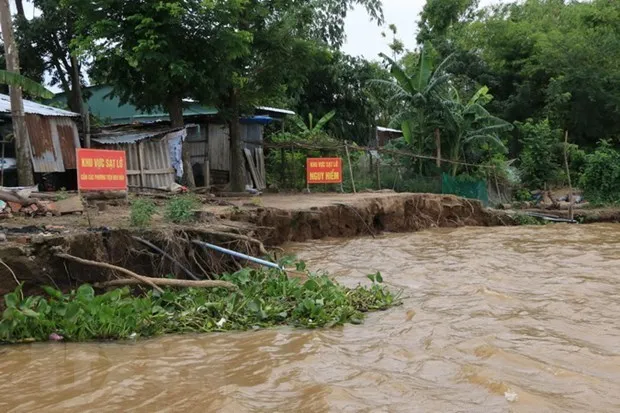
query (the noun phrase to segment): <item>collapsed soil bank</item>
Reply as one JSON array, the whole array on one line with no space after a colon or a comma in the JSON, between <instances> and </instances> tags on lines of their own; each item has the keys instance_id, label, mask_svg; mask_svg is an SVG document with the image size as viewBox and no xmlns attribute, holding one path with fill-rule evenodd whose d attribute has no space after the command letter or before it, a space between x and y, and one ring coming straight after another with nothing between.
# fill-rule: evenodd
<instances>
[{"instance_id":1,"label":"collapsed soil bank","mask_svg":"<svg viewBox=\"0 0 620 413\"><path fill-rule=\"evenodd\" d=\"M208 222L197 223L190 227L164 227L141 231L122 229L105 229L84 231L68 234L33 234L25 239L22 233L19 237L9 234L9 241L0 247L0 259L13 270L18 280L25 283L25 291L35 293L41 285L54 285L64 290L80 284L106 281L115 276L110 271L69 262L55 256L56 252L64 252L79 257L118 265L140 274L160 277L172 274L180 278L187 278L178 266L133 238L137 235L155 244L170 254L197 275L235 270L241 265L229 257L207 251L190 243L197 238L256 256L260 256L260 245L242 240L233 240L208 232L214 228L222 229L218 222L222 219L236 221L241 225L228 227L228 231L242 232L261 241L268 246L276 246L288 241L302 241L327 237L350 237L388 232L408 232L434 227L480 226L509 225L513 221L503 213L485 209L479 202L448 195L420 194L382 194L381 196L357 198L347 202L337 202L326 205L301 209L285 209L261 206L240 208L233 208ZM1 266L0 271L0 296L14 289L17 283L8 268Z\"/></svg>"}]
</instances>

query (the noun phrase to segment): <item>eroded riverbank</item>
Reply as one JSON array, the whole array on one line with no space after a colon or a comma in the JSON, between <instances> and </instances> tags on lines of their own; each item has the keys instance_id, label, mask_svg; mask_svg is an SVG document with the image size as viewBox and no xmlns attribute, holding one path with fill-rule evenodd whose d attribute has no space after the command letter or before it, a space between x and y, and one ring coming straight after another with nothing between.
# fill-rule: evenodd
<instances>
[{"instance_id":1,"label":"eroded riverbank","mask_svg":"<svg viewBox=\"0 0 620 413\"><path fill-rule=\"evenodd\" d=\"M391 286L404 289L405 305L384 312L371 314L363 325L313 331L284 329L239 333L175 336L131 343L41 344L2 348L0 360L0 408L15 412L39 410L77 412L105 410L263 412L279 411L320 412L336 411L547 412L615 412L620 404L620 370L617 366L620 337L617 270L620 260L619 225L553 225L533 227L435 229L409 234L389 234L378 238L332 239L287 245L313 268L324 268L335 274L337 280L349 286L367 282L366 273L379 270ZM510 403L504 393L516 394L517 400Z\"/></svg>"},{"instance_id":2,"label":"eroded riverbank","mask_svg":"<svg viewBox=\"0 0 620 413\"><path fill-rule=\"evenodd\" d=\"M263 255L258 243L225 235L227 233L248 236L269 246L277 246L288 241L302 241L327 237L350 237L388 232L408 232L435 227L480 226L508 225L512 223L511 218L501 212L484 209L480 203L449 195L419 194L368 193L282 196L266 196L253 203L246 201L227 202L231 205L205 205L199 213L201 219L189 226L174 226L157 220L149 230L138 230L127 227L122 210L110 210L101 215L64 217L54 225L40 226L5 226L8 241L0 246L0 259L17 274L19 281L25 282L25 293L39 293L39 285L50 284L64 290L81 284L107 281L111 276L110 271L81 265L58 258L55 254L61 252L87 259L115 264L141 274L159 277L173 274L179 278L188 277L178 266L134 238L138 236L160 247L172 255L184 266L199 275L237 269L239 265L226 256L206 252L190 242L195 239L216 243L256 256ZM17 284L12 274L5 266L0 266L0 296L14 289Z\"/></svg>"}]
</instances>

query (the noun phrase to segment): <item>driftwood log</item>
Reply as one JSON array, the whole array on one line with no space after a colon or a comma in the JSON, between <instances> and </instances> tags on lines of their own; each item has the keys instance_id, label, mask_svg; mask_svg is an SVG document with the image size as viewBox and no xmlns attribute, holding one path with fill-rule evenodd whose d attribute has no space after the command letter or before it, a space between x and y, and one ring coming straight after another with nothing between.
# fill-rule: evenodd
<instances>
[{"instance_id":1,"label":"driftwood log","mask_svg":"<svg viewBox=\"0 0 620 413\"><path fill-rule=\"evenodd\" d=\"M124 199L128 196L126 191L111 191L107 192L99 191L88 192L83 192L82 197L87 200L105 200L120 199Z\"/></svg>"},{"instance_id":2,"label":"driftwood log","mask_svg":"<svg viewBox=\"0 0 620 413\"><path fill-rule=\"evenodd\" d=\"M207 288L225 288L233 290L239 289L236 285L228 281L214 280L184 280L180 279L154 278L148 277L150 281L157 285L162 286L184 287ZM100 287L120 286L127 285L140 285L142 281L132 278L130 279L116 279L105 282L95 284L95 286Z\"/></svg>"}]
</instances>

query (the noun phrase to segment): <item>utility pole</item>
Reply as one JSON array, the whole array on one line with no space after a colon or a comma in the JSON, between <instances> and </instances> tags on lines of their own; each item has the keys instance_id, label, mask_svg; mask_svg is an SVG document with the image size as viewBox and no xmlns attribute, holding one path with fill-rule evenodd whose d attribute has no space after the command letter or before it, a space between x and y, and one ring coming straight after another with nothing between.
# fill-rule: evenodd
<instances>
[{"instance_id":1,"label":"utility pole","mask_svg":"<svg viewBox=\"0 0 620 413\"><path fill-rule=\"evenodd\" d=\"M21 86L15 86L9 85L12 120L16 153L18 180L19 186L33 186L34 182L26 122L24 111L22 92ZM18 50L15 42L12 24L10 9L8 0L0 0L0 27L4 42L7 71L20 74Z\"/></svg>"}]
</instances>

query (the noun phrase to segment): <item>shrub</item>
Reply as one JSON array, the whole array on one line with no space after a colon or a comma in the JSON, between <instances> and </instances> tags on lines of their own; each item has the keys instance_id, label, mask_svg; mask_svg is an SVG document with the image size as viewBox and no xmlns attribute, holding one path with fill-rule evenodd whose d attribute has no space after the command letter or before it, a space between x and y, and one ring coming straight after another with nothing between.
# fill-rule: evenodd
<instances>
[{"instance_id":1,"label":"shrub","mask_svg":"<svg viewBox=\"0 0 620 413\"><path fill-rule=\"evenodd\" d=\"M552 129L548 120L535 123L530 119L525 123L517 123L520 136L520 141L523 147L520 157L520 170L523 184L530 189L538 189L542 188L547 184L557 181L562 173L562 164L559 160L561 131Z\"/></svg>"},{"instance_id":2,"label":"shrub","mask_svg":"<svg viewBox=\"0 0 620 413\"><path fill-rule=\"evenodd\" d=\"M155 213L155 204L151 200L143 199L137 199L131 203L130 220L131 226L139 227L143 228L149 226L151 223L153 214Z\"/></svg>"},{"instance_id":3,"label":"shrub","mask_svg":"<svg viewBox=\"0 0 620 413\"><path fill-rule=\"evenodd\" d=\"M594 203L613 203L620 202L620 152L612 148L608 141L603 140L594 152L586 156L584 171L579 182L582 190L586 199Z\"/></svg>"},{"instance_id":4,"label":"shrub","mask_svg":"<svg viewBox=\"0 0 620 413\"><path fill-rule=\"evenodd\" d=\"M195 220L195 215L193 210L199 207L200 202L196 196L191 194L175 196L166 204L165 217L167 221L179 224L191 222Z\"/></svg>"}]
</instances>

